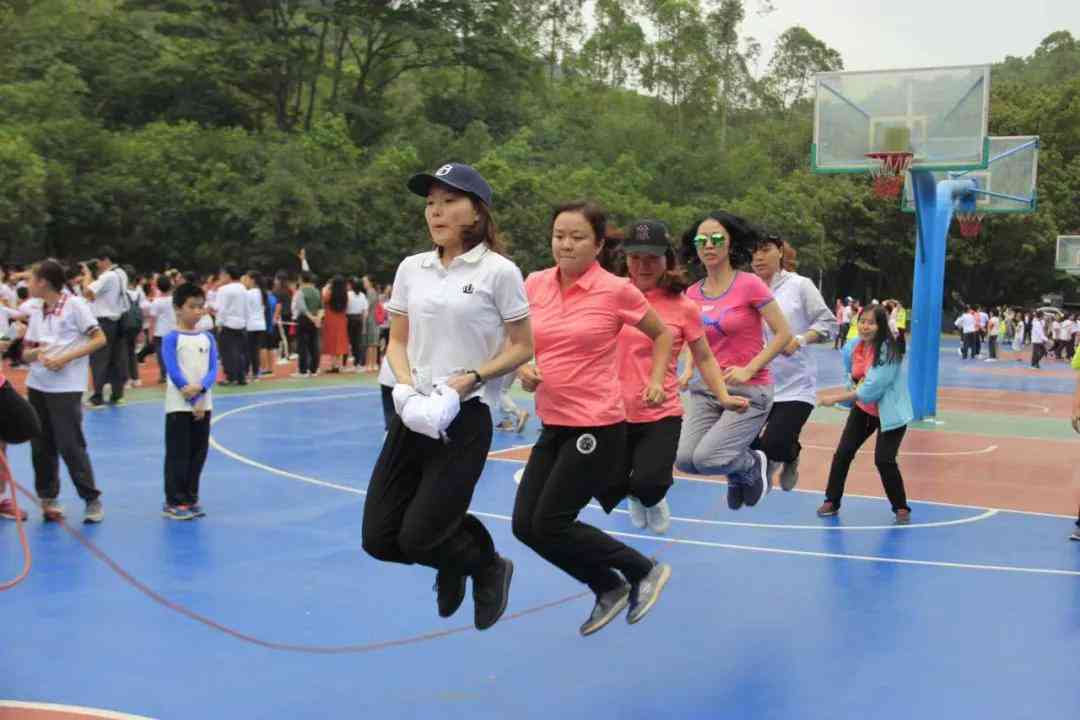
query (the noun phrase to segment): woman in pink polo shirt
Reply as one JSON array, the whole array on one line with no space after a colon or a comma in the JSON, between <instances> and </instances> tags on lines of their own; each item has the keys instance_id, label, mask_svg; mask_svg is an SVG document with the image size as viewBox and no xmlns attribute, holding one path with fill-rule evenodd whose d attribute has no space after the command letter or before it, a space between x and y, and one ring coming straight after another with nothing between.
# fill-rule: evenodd
<instances>
[{"instance_id":1,"label":"woman in pink polo shirt","mask_svg":"<svg viewBox=\"0 0 1080 720\"><path fill-rule=\"evenodd\" d=\"M688 346L709 387L725 408L740 412L747 410L748 400L727 394L721 370L708 347L697 304L682 295L688 283L681 269L677 266L667 227L659 221L643 220L633 224L624 247L630 279L646 298L673 336L673 351L664 379L665 401L657 406L645 404L645 393L650 376L653 342L635 327L623 326L618 343L619 376L627 418L627 449L624 466L629 493L628 504L632 523L639 528L647 527L659 534L665 533L670 524L670 510L665 496L673 483L673 469L682 424L683 408L678 393L677 360L684 343Z\"/></svg>"},{"instance_id":2,"label":"woman in pink polo shirt","mask_svg":"<svg viewBox=\"0 0 1080 720\"><path fill-rule=\"evenodd\" d=\"M697 259L704 267L708 276L687 289L687 296L699 306L709 346L722 369L730 393L748 399L750 408L742 414L730 413L703 382L699 372L690 384L689 407L678 446L676 466L682 471L708 475L722 474L728 477L728 504L731 509L756 505L768 490L767 459L763 451L750 449L767 419L772 405L773 382L767 366L793 339L789 325L767 285L754 274L746 271L761 235L744 219L722 211L714 211L691 226L683 236L683 251L687 259ZM762 329L763 319L773 334L766 346Z\"/></svg>"},{"instance_id":3,"label":"woman in pink polo shirt","mask_svg":"<svg viewBox=\"0 0 1080 720\"><path fill-rule=\"evenodd\" d=\"M651 369L643 396L647 406L660 406L664 400L663 378L671 356L672 338L659 316L633 284L606 271L598 260L607 254L605 211L593 203L580 202L557 207L552 219L552 250L557 266L531 274L525 284L532 320L536 367L524 366L518 372L525 390L537 393L536 408L543 427L523 474L513 511L513 534L538 554L593 590L597 603L579 632L586 636L601 629L629 604L628 622L637 623L651 609L671 574L670 566L654 562L600 530L576 520L579 513L595 496L609 513L625 495L625 476L618 473L626 447L626 415L618 376L616 348L620 331L625 325L635 326L652 340Z\"/></svg>"}]
</instances>

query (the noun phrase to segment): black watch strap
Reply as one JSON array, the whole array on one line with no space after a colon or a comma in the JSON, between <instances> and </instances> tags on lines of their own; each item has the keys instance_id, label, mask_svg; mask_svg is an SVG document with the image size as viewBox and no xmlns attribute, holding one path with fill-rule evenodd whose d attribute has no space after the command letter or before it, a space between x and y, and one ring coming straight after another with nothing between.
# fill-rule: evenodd
<instances>
[{"instance_id":1,"label":"black watch strap","mask_svg":"<svg viewBox=\"0 0 1080 720\"><path fill-rule=\"evenodd\" d=\"M485 382L485 380L481 374L476 370L475 369L467 371L471 374L475 376L476 380L476 386L482 386Z\"/></svg>"}]
</instances>

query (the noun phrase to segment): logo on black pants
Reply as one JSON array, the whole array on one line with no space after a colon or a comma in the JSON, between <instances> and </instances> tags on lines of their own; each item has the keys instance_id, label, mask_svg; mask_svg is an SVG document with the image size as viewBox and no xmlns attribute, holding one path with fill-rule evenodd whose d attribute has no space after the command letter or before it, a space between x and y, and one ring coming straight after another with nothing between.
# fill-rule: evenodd
<instances>
[{"instance_id":1,"label":"logo on black pants","mask_svg":"<svg viewBox=\"0 0 1080 720\"><path fill-rule=\"evenodd\" d=\"M576 445L577 450L584 455L588 455L594 452L597 446L597 440L592 434L586 433L579 436Z\"/></svg>"}]
</instances>

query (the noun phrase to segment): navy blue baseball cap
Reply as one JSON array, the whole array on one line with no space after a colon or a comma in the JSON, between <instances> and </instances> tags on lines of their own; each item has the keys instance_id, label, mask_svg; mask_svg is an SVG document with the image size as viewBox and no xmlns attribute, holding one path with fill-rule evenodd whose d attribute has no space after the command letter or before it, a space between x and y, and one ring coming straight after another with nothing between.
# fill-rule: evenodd
<instances>
[{"instance_id":1,"label":"navy blue baseball cap","mask_svg":"<svg viewBox=\"0 0 1080 720\"><path fill-rule=\"evenodd\" d=\"M474 196L487 206L491 207L492 193L491 188L478 171L469 165L458 163L449 163L442 166L433 173L422 173L415 175L409 179L407 186L412 192L426 198L433 183L439 183Z\"/></svg>"},{"instance_id":2,"label":"navy blue baseball cap","mask_svg":"<svg viewBox=\"0 0 1080 720\"><path fill-rule=\"evenodd\" d=\"M670 236L667 226L661 221L649 219L642 219L631 225L623 242L623 249L626 254L650 254L663 257L670 247Z\"/></svg>"}]
</instances>

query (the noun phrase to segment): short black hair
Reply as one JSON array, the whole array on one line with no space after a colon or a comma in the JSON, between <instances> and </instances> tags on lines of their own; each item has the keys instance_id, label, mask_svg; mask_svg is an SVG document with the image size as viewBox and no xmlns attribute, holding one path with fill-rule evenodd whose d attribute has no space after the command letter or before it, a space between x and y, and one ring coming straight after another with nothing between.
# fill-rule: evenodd
<instances>
[{"instance_id":1,"label":"short black hair","mask_svg":"<svg viewBox=\"0 0 1080 720\"><path fill-rule=\"evenodd\" d=\"M223 271L232 279L237 280L242 277L242 273L236 265L228 264L223 267Z\"/></svg>"},{"instance_id":2,"label":"short black hair","mask_svg":"<svg viewBox=\"0 0 1080 720\"><path fill-rule=\"evenodd\" d=\"M98 254L100 259L106 259L111 262L115 263L117 257L117 251L111 246L105 245L100 247Z\"/></svg>"},{"instance_id":3,"label":"short black hair","mask_svg":"<svg viewBox=\"0 0 1080 720\"><path fill-rule=\"evenodd\" d=\"M315 275L310 271L302 271L300 276L302 282L309 283L315 283Z\"/></svg>"},{"instance_id":4,"label":"short black hair","mask_svg":"<svg viewBox=\"0 0 1080 720\"><path fill-rule=\"evenodd\" d=\"M185 283L199 285L199 278L198 274L194 271L187 271L180 274L183 279L184 279Z\"/></svg>"},{"instance_id":5,"label":"short black hair","mask_svg":"<svg viewBox=\"0 0 1080 720\"><path fill-rule=\"evenodd\" d=\"M183 307L187 300L194 298L201 298L205 299L205 291L197 283L187 282L177 288L172 296L173 307L178 309Z\"/></svg>"},{"instance_id":6,"label":"short black hair","mask_svg":"<svg viewBox=\"0 0 1080 720\"><path fill-rule=\"evenodd\" d=\"M156 283L157 289L162 293L168 293L172 288L172 282L168 274L162 274L157 277Z\"/></svg>"}]
</instances>

